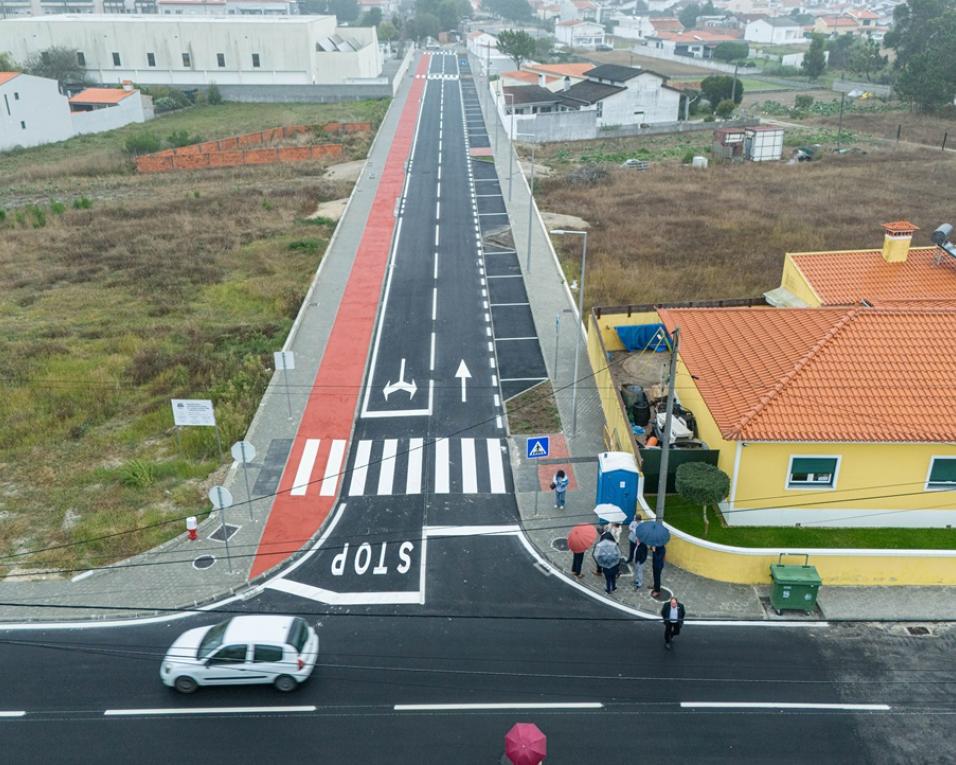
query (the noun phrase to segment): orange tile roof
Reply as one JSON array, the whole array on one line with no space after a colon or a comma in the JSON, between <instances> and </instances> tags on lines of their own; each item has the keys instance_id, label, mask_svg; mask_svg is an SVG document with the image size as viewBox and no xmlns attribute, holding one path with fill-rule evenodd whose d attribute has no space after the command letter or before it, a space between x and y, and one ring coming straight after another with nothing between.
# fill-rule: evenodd
<instances>
[{"instance_id":1,"label":"orange tile roof","mask_svg":"<svg viewBox=\"0 0 956 765\"><path fill-rule=\"evenodd\" d=\"M707 30L693 30L685 32L658 32L656 36L661 39L676 42L688 43L701 42L706 43L717 42L734 41L740 39L741 35L735 32L719 32Z\"/></svg>"},{"instance_id":2,"label":"orange tile roof","mask_svg":"<svg viewBox=\"0 0 956 765\"><path fill-rule=\"evenodd\" d=\"M130 91L114 88L87 88L70 98L69 102L73 104L115 104L132 95L134 91Z\"/></svg>"},{"instance_id":3,"label":"orange tile roof","mask_svg":"<svg viewBox=\"0 0 956 765\"><path fill-rule=\"evenodd\" d=\"M535 64L528 64L525 68L529 71L538 72L555 75L561 77L566 76L584 78L584 73L594 68L594 63L578 63L576 64L555 64L551 65Z\"/></svg>"},{"instance_id":4,"label":"orange tile roof","mask_svg":"<svg viewBox=\"0 0 956 765\"><path fill-rule=\"evenodd\" d=\"M539 74L544 74L531 71L514 70L501 73L499 77L510 79L523 81L532 84L538 84L539 80ZM545 74L545 81L552 82L560 78L558 76Z\"/></svg>"},{"instance_id":5,"label":"orange tile roof","mask_svg":"<svg viewBox=\"0 0 956 765\"><path fill-rule=\"evenodd\" d=\"M927 301L946 301L956 308L956 264L950 256L941 254L937 247L910 247L906 262L886 263L880 250L838 252L794 253L789 256L824 305L851 305L866 301L874 305L892 302Z\"/></svg>"},{"instance_id":6,"label":"orange tile roof","mask_svg":"<svg viewBox=\"0 0 956 765\"><path fill-rule=\"evenodd\" d=\"M810 309L662 309L659 314L669 330L681 327L680 354L725 439L761 441L956 442L956 309L855 307ZM678 391L691 383L678 379Z\"/></svg>"},{"instance_id":7,"label":"orange tile roof","mask_svg":"<svg viewBox=\"0 0 956 765\"><path fill-rule=\"evenodd\" d=\"M21 73L18 72L0 72L0 86L16 77Z\"/></svg>"}]
</instances>

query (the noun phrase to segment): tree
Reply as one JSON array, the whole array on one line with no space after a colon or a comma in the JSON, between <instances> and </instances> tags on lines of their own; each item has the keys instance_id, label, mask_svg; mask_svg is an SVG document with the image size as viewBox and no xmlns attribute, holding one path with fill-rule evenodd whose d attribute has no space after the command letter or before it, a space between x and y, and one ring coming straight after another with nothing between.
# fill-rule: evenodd
<instances>
[{"instance_id":1,"label":"tree","mask_svg":"<svg viewBox=\"0 0 956 765\"><path fill-rule=\"evenodd\" d=\"M714 51L713 57L718 60L733 62L747 59L749 55L749 44L745 41L726 41L717 45Z\"/></svg>"},{"instance_id":2,"label":"tree","mask_svg":"<svg viewBox=\"0 0 956 765\"><path fill-rule=\"evenodd\" d=\"M25 62L24 71L28 74L57 80L61 86L67 83L80 83L85 81L86 77L85 68L78 63L77 49L62 47L52 47L30 56Z\"/></svg>"},{"instance_id":3,"label":"tree","mask_svg":"<svg viewBox=\"0 0 956 765\"><path fill-rule=\"evenodd\" d=\"M16 64L13 59L11 54L4 52L0 52L0 71L19 71Z\"/></svg>"},{"instance_id":4,"label":"tree","mask_svg":"<svg viewBox=\"0 0 956 765\"><path fill-rule=\"evenodd\" d=\"M428 13L423 13L416 16L405 24L405 32L408 37L417 41L421 41L429 37L436 38L440 30L439 25L439 21L437 17Z\"/></svg>"},{"instance_id":5,"label":"tree","mask_svg":"<svg viewBox=\"0 0 956 765\"><path fill-rule=\"evenodd\" d=\"M699 462L689 462L678 466L675 478L675 487L679 495L689 502L702 506L705 534L707 534L709 527L707 515L707 505L716 505L729 495L730 481L727 474L710 464Z\"/></svg>"},{"instance_id":6,"label":"tree","mask_svg":"<svg viewBox=\"0 0 956 765\"><path fill-rule=\"evenodd\" d=\"M487 0L482 4L482 8L500 17L514 21L530 21L533 17L533 11L527 0Z\"/></svg>"},{"instance_id":7,"label":"tree","mask_svg":"<svg viewBox=\"0 0 956 765\"><path fill-rule=\"evenodd\" d=\"M956 58L951 54L956 41L956 7L951 0L909 0L906 4L898 5L894 10L894 23L892 31L886 34L884 44L895 51L894 72L894 90L899 97L924 110L938 109L952 102L956 91Z\"/></svg>"},{"instance_id":8,"label":"tree","mask_svg":"<svg viewBox=\"0 0 956 765\"><path fill-rule=\"evenodd\" d=\"M377 27L382 23L383 15L381 9L377 7L372 7L362 15L360 23L361 26L372 26Z\"/></svg>"},{"instance_id":9,"label":"tree","mask_svg":"<svg viewBox=\"0 0 956 765\"><path fill-rule=\"evenodd\" d=\"M707 0L707 2L702 6L695 2L693 2L683 8L678 14L678 18L685 29L690 29L695 28L698 16L715 15L717 11L711 0Z\"/></svg>"},{"instance_id":10,"label":"tree","mask_svg":"<svg viewBox=\"0 0 956 765\"><path fill-rule=\"evenodd\" d=\"M851 50L853 46L855 38L852 34L846 33L830 39L826 42L826 49L828 53L827 61L828 65L831 69L847 69Z\"/></svg>"},{"instance_id":11,"label":"tree","mask_svg":"<svg viewBox=\"0 0 956 765\"><path fill-rule=\"evenodd\" d=\"M804 56L801 66L802 71L812 80L816 80L825 71L826 67L825 43L821 36L815 35L812 40L810 47Z\"/></svg>"},{"instance_id":12,"label":"tree","mask_svg":"<svg viewBox=\"0 0 956 765\"><path fill-rule=\"evenodd\" d=\"M551 58L554 47L554 39L550 36L542 36L535 39L535 45L534 58L539 61L545 61Z\"/></svg>"},{"instance_id":13,"label":"tree","mask_svg":"<svg viewBox=\"0 0 956 765\"><path fill-rule=\"evenodd\" d=\"M736 78L736 89L734 85L735 78L728 75L713 75L705 78L701 81L701 92L706 100L714 106L718 105L721 101L730 99L736 104L741 104L744 92L743 82Z\"/></svg>"},{"instance_id":14,"label":"tree","mask_svg":"<svg viewBox=\"0 0 956 765\"><path fill-rule=\"evenodd\" d=\"M499 52L509 56L515 63L515 68L520 69L523 61L532 57L536 50L535 40L529 33L522 31L506 31L499 32L497 47Z\"/></svg>"},{"instance_id":15,"label":"tree","mask_svg":"<svg viewBox=\"0 0 956 765\"><path fill-rule=\"evenodd\" d=\"M377 33L378 39L382 42L389 43L398 37L398 30L392 22L385 20L378 25Z\"/></svg>"},{"instance_id":16,"label":"tree","mask_svg":"<svg viewBox=\"0 0 956 765\"><path fill-rule=\"evenodd\" d=\"M880 46L875 40L859 38L850 48L847 65L852 73L864 76L869 82L872 75L883 69L887 62L887 58L881 54Z\"/></svg>"},{"instance_id":17,"label":"tree","mask_svg":"<svg viewBox=\"0 0 956 765\"><path fill-rule=\"evenodd\" d=\"M206 94L208 105L218 105L223 103L223 97L216 83L212 82L209 87Z\"/></svg>"},{"instance_id":18,"label":"tree","mask_svg":"<svg viewBox=\"0 0 956 765\"><path fill-rule=\"evenodd\" d=\"M722 119L728 119L733 113L735 111L736 105L733 100L728 98L721 101L716 105L715 112L716 116Z\"/></svg>"}]
</instances>

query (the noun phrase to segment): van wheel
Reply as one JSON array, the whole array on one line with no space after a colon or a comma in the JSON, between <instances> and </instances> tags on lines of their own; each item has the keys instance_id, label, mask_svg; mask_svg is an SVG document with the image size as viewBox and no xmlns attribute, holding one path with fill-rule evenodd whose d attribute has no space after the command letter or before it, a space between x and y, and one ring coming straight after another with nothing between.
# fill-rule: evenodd
<instances>
[{"instance_id":1,"label":"van wheel","mask_svg":"<svg viewBox=\"0 0 956 765\"><path fill-rule=\"evenodd\" d=\"M296 689L298 685L297 681L292 677L288 675L279 675L274 682L275 688L281 692L290 692Z\"/></svg>"},{"instance_id":2,"label":"van wheel","mask_svg":"<svg viewBox=\"0 0 956 765\"><path fill-rule=\"evenodd\" d=\"M174 682L174 686L177 691L184 694L192 694L197 690L198 686L197 682L193 678L186 676L179 676Z\"/></svg>"}]
</instances>

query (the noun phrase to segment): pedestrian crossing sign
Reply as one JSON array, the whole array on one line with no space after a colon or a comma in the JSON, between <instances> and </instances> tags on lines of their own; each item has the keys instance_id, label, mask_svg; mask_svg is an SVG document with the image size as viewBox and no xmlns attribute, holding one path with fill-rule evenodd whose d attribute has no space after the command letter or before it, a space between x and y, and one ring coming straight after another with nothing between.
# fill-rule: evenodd
<instances>
[{"instance_id":1,"label":"pedestrian crossing sign","mask_svg":"<svg viewBox=\"0 0 956 765\"><path fill-rule=\"evenodd\" d=\"M547 457L549 454L549 448L550 436L540 436L527 438L526 449L526 454L528 459L535 459Z\"/></svg>"}]
</instances>

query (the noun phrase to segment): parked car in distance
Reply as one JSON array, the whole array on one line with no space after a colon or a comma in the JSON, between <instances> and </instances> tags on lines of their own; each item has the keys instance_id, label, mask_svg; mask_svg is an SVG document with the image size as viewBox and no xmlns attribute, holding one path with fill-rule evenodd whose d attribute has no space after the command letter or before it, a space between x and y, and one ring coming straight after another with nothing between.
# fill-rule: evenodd
<instances>
[{"instance_id":1,"label":"parked car in distance","mask_svg":"<svg viewBox=\"0 0 956 765\"><path fill-rule=\"evenodd\" d=\"M214 625L196 628L184 632L168 650L161 666L160 675L164 684L182 693L191 693L201 686L260 684L274 684L279 691L289 692L308 679L316 664L319 648L319 639L316 631L301 618L277 615L247 615L234 617Z\"/></svg>"}]
</instances>

